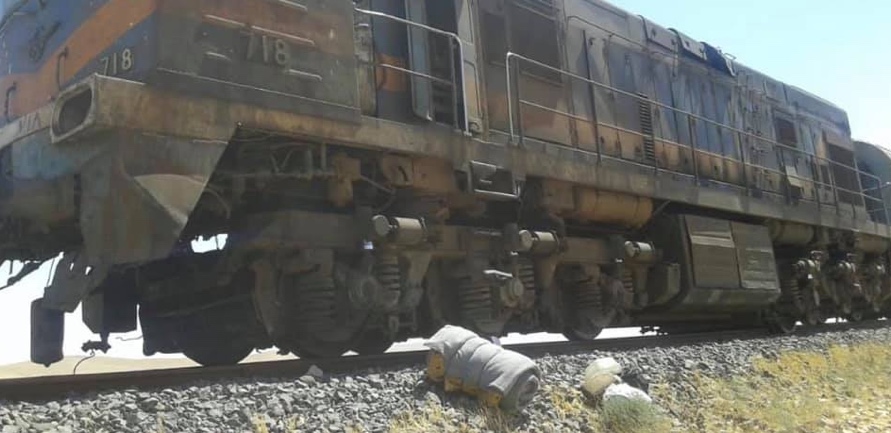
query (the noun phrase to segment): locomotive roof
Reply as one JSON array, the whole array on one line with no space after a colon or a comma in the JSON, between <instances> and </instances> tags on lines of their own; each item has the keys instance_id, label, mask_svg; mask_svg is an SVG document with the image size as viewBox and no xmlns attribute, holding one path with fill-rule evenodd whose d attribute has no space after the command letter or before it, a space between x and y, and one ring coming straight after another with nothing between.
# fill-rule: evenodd
<instances>
[{"instance_id":1,"label":"locomotive roof","mask_svg":"<svg viewBox=\"0 0 891 433\"><path fill-rule=\"evenodd\" d=\"M725 54L707 42L699 41L708 49L719 54L732 66L730 73L734 75L739 85L747 84L743 81L743 75L755 76L767 83L780 86L783 90L772 96L784 103L828 121L850 134L850 127L847 112L841 107L823 98L797 86L778 80L754 68L748 66L734 58ZM682 37L689 37L678 29L668 28L676 34L679 43L683 44ZM635 15L641 21L640 26L645 26L648 19L641 15ZM707 60L705 63L713 69L722 70Z\"/></svg>"}]
</instances>

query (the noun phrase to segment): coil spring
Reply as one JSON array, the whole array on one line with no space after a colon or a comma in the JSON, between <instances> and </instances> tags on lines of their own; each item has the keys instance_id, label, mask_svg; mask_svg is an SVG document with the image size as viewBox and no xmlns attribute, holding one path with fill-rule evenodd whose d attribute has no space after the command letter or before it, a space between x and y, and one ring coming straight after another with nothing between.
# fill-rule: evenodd
<instances>
[{"instance_id":1,"label":"coil spring","mask_svg":"<svg viewBox=\"0 0 891 433\"><path fill-rule=\"evenodd\" d=\"M385 293L384 308L388 310L395 309L398 305L401 293L402 285L402 281L401 270L398 256L394 255L381 255L377 257L374 269L374 275L384 292Z\"/></svg>"},{"instance_id":2,"label":"coil spring","mask_svg":"<svg viewBox=\"0 0 891 433\"><path fill-rule=\"evenodd\" d=\"M529 260L520 260L518 267L518 277L522 283L526 290L534 290L536 286L536 280L535 269L533 263Z\"/></svg>"},{"instance_id":3,"label":"coil spring","mask_svg":"<svg viewBox=\"0 0 891 433\"><path fill-rule=\"evenodd\" d=\"M806 302L797 279L791 275L785 275L780 280L781 293L798 308L802 308Z\"/></svg>"},{"instance_id":4,"label":"coil spring","mask_svg":"<svg viewBox=\"0 0 891 433\"><path fill-rule=\"evenodd\" d=\"M635 285L634 276L632 270L627 268L622 271L622 280L623 286L626 292L630 293L634 293L635 289Z\"/></svg>"},{"instance_id":5,"label":"coil spring","mask_svg":"<svg viewBox=\"0 0 891 433\"><path fill-rule=\"evenodd\" d=\"M494 308L494 301L491 288L486 283L479 283L475 284L469 276L459 279L459 290L458 297L459 307L462 315L469 319L489 319L492 317Z\"/></svg>"},{"instance_id":6,"label":"coil spring","mask_svg":"<svg viewBox=\"0 0 891 433\"><path fill-rule=\"evenodd\" d=\"M602 311L602 291L600 286L597 281L591 280L586 281L581 281L575 285L574 295L574 306L577 311L594 311L598 312Z\"/></svg>"},{"instance_id":7,"label":"coil spring","mask_svg":"<svg viewBox=\"0 0 891 433\"><path fill-rule=\"evenodd\" d=\"M337 317L336 286L334 280L331 276L312 275L298 279L297 300L296 306L298 312L296 319L306 327L328 329L337 325Z\"/></svg>"},{"instance_id":8,"label":"coil spring","mask_svg":"<svg viewBox=\"0 0 891 433\"><path fill-rule=\"evenodd\" d=\"M388 291L399 291L401 287L401 271L398 257L394 255L382 255L377 257L374 269L374 274L381 286L383 288Z\"/></svg>"}]
</instances>

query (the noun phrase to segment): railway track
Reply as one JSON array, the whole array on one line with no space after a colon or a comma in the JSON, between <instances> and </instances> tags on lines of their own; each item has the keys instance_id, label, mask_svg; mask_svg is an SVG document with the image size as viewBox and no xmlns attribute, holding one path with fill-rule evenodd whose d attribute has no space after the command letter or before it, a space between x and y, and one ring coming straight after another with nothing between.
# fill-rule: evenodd
<instances>
[{"instance_id":1,"label":"railway track","mask_svg":"<svg viewBox=\"0 0 891 433\"><path fill-rule=\"evenodd\" d=\"M345 373L377 368L393 369L420 365L426 361L427 351L409 351L370 356L349 356L327 359L303 359L248 363L222 367L195 367L95 374L51 376L0 380L0 401L25 401L36 402L59 399L82 394L125 389L149 390L185 386L195 383L239 379L297 378L307 373L312 366L317 366L327 374ZM531 357L538 357L550 354L573 354L586 351L625 351L651 347L670 347L770 337L769 333L762 329L743 329L738 330L670 335L666 336L648 336L608 339L584 342L553 342L507 345L503 346ZM794 335L810 335L828 332L840 332L851 329L878 328L887 327L887 321L854 324L850 323L829 324L814 328L800 330Z\"/></svg>"}]
</instances>

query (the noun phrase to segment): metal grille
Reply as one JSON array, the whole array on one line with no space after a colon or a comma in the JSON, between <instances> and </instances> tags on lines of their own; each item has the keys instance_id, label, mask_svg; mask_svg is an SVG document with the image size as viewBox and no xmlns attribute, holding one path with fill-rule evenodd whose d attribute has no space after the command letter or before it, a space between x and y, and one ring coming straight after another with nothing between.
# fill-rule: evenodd
<instances>
[{"instance_id":1,"label":"metal grille","mask_svg":"<svg viewBox=\"0 0 891 433\"><path fill-rule=\"evenodd\" d=\"M530 10L549 17L553 17L555 14L556 8L553 0L515 0L515 4Z\"/></svg>"},{"instance_id":2,"label":"metal grille","mask_svg":"<svg viewBox=\"0 0 891 433\"><path fill-rule=\"evenodd\" d=\"M644 161L650 163L656 163L656 155L654 135L654 125L651 105L647 96L642 94L637 95L641 97L638 99L639 115L644 148L643 153Z\"/></svg>"}]
</instances>

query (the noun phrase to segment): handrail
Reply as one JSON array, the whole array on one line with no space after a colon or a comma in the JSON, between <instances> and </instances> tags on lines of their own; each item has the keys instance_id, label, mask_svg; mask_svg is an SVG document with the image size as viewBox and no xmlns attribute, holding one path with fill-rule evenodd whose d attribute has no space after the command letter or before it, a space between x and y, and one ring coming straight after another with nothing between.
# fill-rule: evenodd
<instances>
[{"instance_id":1,"label":"handrail","mask_svg":"<svg viewBox=\"0 0 891 433\"><path fill-rule=\"evenodd\" d=\"M784 155L788 152L807 159L813 168L822 165L849 170L856 178L857 183L861 183L861 176L881 182L879 177L859 170L856 166L850 166L828 158L824 158L762 136L711 120L688 111L684 110L610 86L565 70L551 66L513 52L506 52L505 61L510 142L521 142L525 137L522 131L522 114L514 112L522 105L532 106L566 118L589 122L596 126L605 126L622 130L641 137L656 139L655 133L651 135L625 129L618 125L607 124L591 118L543 106L534 102L525 100L520 95L519 82L511 65L511 59L525 62L608 91L647 104L650 108L657 107L664 109L675 115L680 114L691 120L700 121L736 135L732 139L736 145L740 159L696 148L694 144L686 145L659 138L659 142L670 142L674 145L692 149L693 156L704 153L724 160L743 164L743 176L748 184L747 167L753 167L777 173L790 179L802 180L820 187L827 186L835 192L835 207L839 208L841 202L838 191L860 197L865 205L869 200L880 201L870 196L863 191L855 191L844 188L836 184L834 172L830 171L830 183L819 182L816 178L819 173L813 172L814 178L806 178L745 161L744 137L759 143L770 145L777 152L778 164L785 167ZM603 151L598 143L597 154L602 159ZM655 169L660 170L658 160L653 164ZM888 218L888 206L884 205L887 220ZM693 158L694 172L698 162ZM514 98L514 85L518 87ZM856 207L855 202L850 204Z\"/></svg>"},{"instance_id":2,"label":"handrail","mask_svg":"<svg viewBox=\"0 0 891 433\"><path fill-rule=\"evenodd\" d=\"M402 24L446 37L456 44L458 48L459 63L461 66L460 86L462 94L463 122L465 132L470 131L470 123L466 100L467 96L466 77L464 77L464 68L466 64L465 49L465 43L457 34L399 17L376 11L357 8L353 8L356 12L375 17L391 20ZM454 61L454 45L450 45L450 69L452 72L452 80L450 84L453 88L453 112L456 123L460 121L458 113L458 104L459 100L457 93L458 83L459 77L455 70ZM406 69L393 65L385 64L379 65L425 79L437 78L419 72ZM446 81L438 77L437 80Z\"/></svg>"},{"instance_id":3,"label":"handrail","mask_svg":"<svg viewBox=\"0 0 891 433\"><path fill-rule=\"evenodd\" d=\"M858 170L854 167L846 165L830 159L810 154L801 149L795 148L750 132L738 129L681 109L647 98L643 98L636 94L625 91L581 76L540 62L535 60L509 51L506 57L506 63L508 71L508 98L511 99L510 91L512 82L509 65L510 59L516 58L540 67L545 68L571 78L583 81L606 90L663 108L686 116L726 130L738 133L753 139L766 142L780 148L799 153L805 156L811 156L819 160L854 170ZM516 138L513 122L513 118L511 115L511 139ZM570 117L572 113L561 112ZM509 103L509 110L513 107Z\"/></svg>"}]
</instances>

